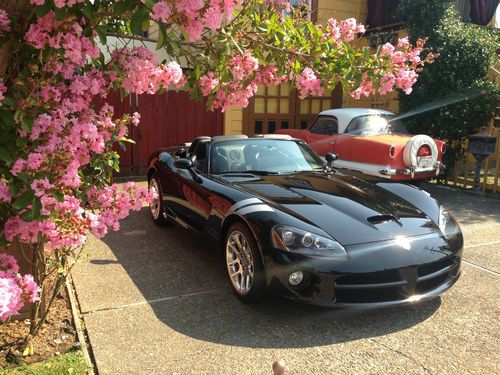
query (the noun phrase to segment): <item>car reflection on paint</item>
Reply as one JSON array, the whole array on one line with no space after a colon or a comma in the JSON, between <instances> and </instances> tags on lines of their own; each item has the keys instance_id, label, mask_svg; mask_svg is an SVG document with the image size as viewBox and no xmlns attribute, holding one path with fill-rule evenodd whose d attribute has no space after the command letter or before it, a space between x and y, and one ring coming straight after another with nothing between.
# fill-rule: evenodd
<instances>
[{"instance_id":1,"label":"car reflection on paint","mask_svg":"<svg viewBox=\"0 0 500 375\"><path fill-rule=\"evenodd\" d=\"M387 182L371 183L331 168L304 142L284 135L269 135L250 138L242 136L198 137L191 144L157 151L150 158L148 177L149 187L158 198L151 201L151 216L156 223L173 222L188 230L206 234L220 242L229 282L237 296L245 302L256 302L273 292L299 301L343 308L359 309L401 305L429 299L438 296L453 285L459 277L463 243L462 233L456 221L440 204L427 193L413 186Z\"/></svg>"}]
</instances>

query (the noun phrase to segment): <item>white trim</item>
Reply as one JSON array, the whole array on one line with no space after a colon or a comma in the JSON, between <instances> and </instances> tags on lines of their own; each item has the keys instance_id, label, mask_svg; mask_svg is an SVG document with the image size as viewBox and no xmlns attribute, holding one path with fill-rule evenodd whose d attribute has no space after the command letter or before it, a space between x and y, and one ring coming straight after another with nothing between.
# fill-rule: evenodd
<instances>
[{"instance_id":1,"label":"white trim","mask_svg":"<svg viewBox=\"0 0 500 375\"><path fill-rule=\"evenodd\" d=\"M338 159L333 162L333 167L338 168L348 169L358 171L366 174L384 178L389 179L391 178L391 176L382 174L380 172L381 169L389 167L388 166L368 163L363 163L350 161Z\"/></svg>"}]
</instances>

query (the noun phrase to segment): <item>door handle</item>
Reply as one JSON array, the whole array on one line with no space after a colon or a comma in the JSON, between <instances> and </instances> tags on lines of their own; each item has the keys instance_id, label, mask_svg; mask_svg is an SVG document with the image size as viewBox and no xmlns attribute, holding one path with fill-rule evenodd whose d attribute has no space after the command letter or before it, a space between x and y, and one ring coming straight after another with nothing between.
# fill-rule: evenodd
<instances>
[{"instance_id":1,"label":"door handle","mask_svg":"<svg viewBox=\"0 0 500 375\"><path fill-rule=\"evenodd\" d=\"M330 141L329 144L334 145L335 143L335 141Z\"/></svg>"}]
</instances>

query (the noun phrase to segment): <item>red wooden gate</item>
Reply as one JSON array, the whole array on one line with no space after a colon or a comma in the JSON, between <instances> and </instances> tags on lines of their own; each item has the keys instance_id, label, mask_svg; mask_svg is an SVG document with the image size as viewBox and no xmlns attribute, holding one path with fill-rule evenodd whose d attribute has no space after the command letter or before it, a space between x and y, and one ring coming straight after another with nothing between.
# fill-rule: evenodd
<instances>
[{"instance_id":1,"label":"red wooden gate","mask_svg":"<svg viewBox=\"0 0 500 375\"><path fill-rule=\"evenodd\" d=\"M105 101L114 107L117 118L126 113L140 112L141 120L138 127L131 126L129 130L129 137L134 140L137 144L127 144L126 152L117 147L120 156L120 175L146 175L148 158L151 152L162 147L188 142L197 136L204 135L210 136L223 134L223 114L219 111L207 111L206 102L196 102L190 99L186 92L169 91L163 94L153 95L130 95L121 102L118 94L110 93Z\"/></svg>"}]
</instances>

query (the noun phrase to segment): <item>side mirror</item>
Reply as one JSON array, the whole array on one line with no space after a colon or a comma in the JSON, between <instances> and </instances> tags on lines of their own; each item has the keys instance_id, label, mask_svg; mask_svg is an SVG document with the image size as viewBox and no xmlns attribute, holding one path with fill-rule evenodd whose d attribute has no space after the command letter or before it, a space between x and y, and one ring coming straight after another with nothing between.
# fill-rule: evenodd
<instances>
[{"instance_id":1,"label":"side mirror","mask_svg":"<svg viewBox=\"0 0 500 375\"><path fill-rule=\"evenodd\" d=\"M325 159L327 162L328 166L332 166L333 162L338 159L338 155L335 153L330 152L325 155Z\"/></svg>"},{"instance_id":2,"label":"side mirror","mask_svg":"<svg viewBox=\"0 0 500 375\"><path fill-rule=\"evenodd\" d=\"M201 178L194 170L193 168L194 164L192 159L186 158L180 158L174 161L174 167L178 169L187 170L190 174L192 176L193 180L201 184L203 180Z\"/></svg>"},{"instance_id":3,"label":"side mirror","mask_svg":"<svg viewBox=\"0 0 500 375\"><path fill-rule=\"evenodd\" d=\"M174 161L174 166L175 168L187 170L192 169L193 165L193 163L191 159L185 158L181 158Z\"/></svg>"}]
</instances>

